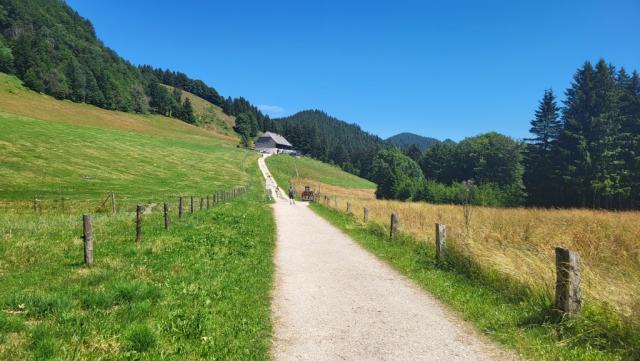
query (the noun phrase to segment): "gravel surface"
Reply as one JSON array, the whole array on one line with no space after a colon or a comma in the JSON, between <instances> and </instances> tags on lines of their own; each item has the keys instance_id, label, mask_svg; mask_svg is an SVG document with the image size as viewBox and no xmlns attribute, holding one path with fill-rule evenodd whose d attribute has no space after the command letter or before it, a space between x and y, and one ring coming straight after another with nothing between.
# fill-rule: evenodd
<instances>
[{"instance_id":1,"label":"gravel surface","mask_svg":"<svg viewBox=\"0 0 640 361\"><path fill-rule=\"evenodd\" d=\"M314 213L302 202L291 206L285 199L278 199L274 205L277 228L276 265L276 285L273 296L274 339L272 349L272 357L277 361L293 360L515 360L511 353L502 351L472 330L436 300L405 277L363 249L347 236ZM267 172L263 159L259 159L260 168Z\"/></svg>"}]
</instances>

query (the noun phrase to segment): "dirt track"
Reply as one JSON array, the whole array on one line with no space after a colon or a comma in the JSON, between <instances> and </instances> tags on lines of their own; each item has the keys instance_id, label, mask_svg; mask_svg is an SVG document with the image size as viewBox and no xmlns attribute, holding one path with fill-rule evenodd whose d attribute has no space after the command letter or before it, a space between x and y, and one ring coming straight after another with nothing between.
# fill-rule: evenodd
<instances>
[{"instance_id":1,"label":"dirt track","mask_svg":"<svg viewBox=\"0 0 640 361\"><path fill-rule=\"evenodd\" d=\"M273 304L274 338L272 353L274 360L512 360L513 356L500 350L476 334L437 301L399 273L364 250L352 240L309 209L302 203L292 206L283 198L273 204L278 231L275 261L277 270ZM261 169L267 170L261 158Z\"/></svg>"}]
</instances>

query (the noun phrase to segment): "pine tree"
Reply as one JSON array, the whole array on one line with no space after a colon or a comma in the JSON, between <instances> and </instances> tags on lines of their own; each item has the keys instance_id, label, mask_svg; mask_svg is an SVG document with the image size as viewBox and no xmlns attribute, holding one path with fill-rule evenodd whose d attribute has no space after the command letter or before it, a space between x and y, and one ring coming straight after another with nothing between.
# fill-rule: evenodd
<instances>
[{"instance_id":1,"label":"pine tree","mask_svg":"<svg viewBox=\"0 0 640 361\"><path fill-rule=\"evenodd\" d=\"M620 111L620 129L619 140L621 151L620 157L624 167L621 181L622 185L618 201L618 208L637 208L640 194L640 77L636 71L630 77L622 67L618 72L617 83L620 93L619 105Z\"/></svg>"},{"instance_id":2,"label":"pine tree","mask_svg":"<svg viewBox=\"0 0 640 361\"><path fill-rule=\"evenodd\" d=\"M422 153L416 144L411 144L404 152L405 154L416 162L417 162L421 159Z\"/></svg>"},{"instance_id":3,"label":"pine tree","mask_svg":"<svg viewBox=\"0 0 640 361\"><path fill-rule=\"evenodd\" d=\"M564 126L558 141L558 164L563 183L564 190L563 195L565 205L574 205L587 206L587 195L590 188L591 170L592 166L589 145L591 130L591 119L593 115L593 85L594 69L590 62L586 62L576 73L572 84L565 94L566 98L564 102L565 106L562 114Z\"/></svg>"},{"instance_id":4,"label":"pine tree","mask_svg":"<svg viewBox=\"0 0 640 361\"><path fill-rule=\"evenodd\" d=\"M595 68L588 62L574 75L574 81L566 93L565 107L563 113L564 126L558 141L558 167L563 180L565 205L598 207L603 206L610 206L610 202L621 191L621 168L619 163L620 143L617 137L619 125L618 108L618 90L615 80L615 69L600 59Z\"/></svg>"},{"instance_id":5,"label":"pine tree","mask_svg":"<svg viewBox=\"0 0 640 361\"><path fill-rule=\"evenodd\" d=\"M193 110L192 104L189 98L185 98L184 102L182 105L182 114L181 119L190 124L194 124L196 119Z\"/></svg>"},{"instance_id":6,"label":"pine tree","mask_svg":"<svg viewBox=\"0 0 640 361\"><path fill-rule=\"evenodd\" d=\"M539 106L535 113L535 118L531 122L530 132L536 137L528 139L531 145L534 145L539 151L546 152L550 151L552 146L558 140L562 125L559 119L559 109L557 105L555 95L551 89L546 89L543 97L539 104Z\"/></svg>"},{"instance_id":7,"label":"pine tree","mask_svg":"<svg viewBox=\"0 0 640 361\"><path fill-rule=\"evenodd\" d=\"M552 90L548 89L544 93L543 97L539 104L538 108L535 112L535 117L531 122L530 133L535 136L527 140L528 141L525 161L526 169L524 176L524 180L528 194L530 204L539 205L551 205L557 198L558 182L553 164L553 154L552 150L555 146L560 134L562 127L559 117L559 109L557 105L555 96Z\"/></svg>"}]
</instances>

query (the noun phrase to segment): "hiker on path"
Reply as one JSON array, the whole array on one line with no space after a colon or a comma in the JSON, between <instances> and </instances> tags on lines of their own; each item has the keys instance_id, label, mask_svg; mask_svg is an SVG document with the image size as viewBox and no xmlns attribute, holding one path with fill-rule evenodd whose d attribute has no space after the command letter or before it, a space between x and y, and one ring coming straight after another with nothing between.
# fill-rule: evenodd
<instances>
[{"instance_id":1,"label":"hiker on path","mask_svg":"<svg viewBox=\"0 0 640 361\"><path fill-rule=\"evenodd\" d=\"M295 188L291 185L288 192L290 202L290 206L291 204L295 205L295 198L294 200L295 194Z\"/></svg>"}]
</instances>

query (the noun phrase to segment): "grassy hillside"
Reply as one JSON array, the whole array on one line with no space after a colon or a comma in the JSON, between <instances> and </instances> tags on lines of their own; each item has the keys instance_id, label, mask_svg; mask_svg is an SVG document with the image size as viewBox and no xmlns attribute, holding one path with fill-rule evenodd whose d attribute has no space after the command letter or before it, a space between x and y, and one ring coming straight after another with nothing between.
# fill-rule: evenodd
<instances>
[{"instance_id":1,"label":"grassy hillside","mask_svg":"<svg viewBox=\"0 0 640 361\"><path fill-rule=\"evenodd\" d=\"M51 122L75 125L82 125L99 128L141 133L147 135L154 135L200 143L224 145L233 145L238 142L236 137L190 125L178 120L158 115L143 115L105 110L91 105L66 101L60 101L46 95L34 92L24 87L19 79L10 75L0 73L0 112Z\"/></svg>"},{"instance_id":2,"label":"grassy hillside","mask_svg":"<svg viewBox=\"0 0 640 361\"><path fill-rule=\"evenodd\" d=\"M108 192L115 191L121 203L141 201L153 198L171 198L181 194L208 193L246 183L249 179L243 169L252 154L235 147L235 143L227 137L189 125L177 120L158 116L145 116L107 111L86 105L54 100L22 88L15 77L0 76L0 105L3 109L0 113L0 161L3 165L3 175L0 179L0 201L27 201L35 196L50 201L43 204L51 206L61 197L85 201L87 206L94 204Z\"/></svg>"},{"instance_id":3,"label":"grassy hillside","mask_svg":"<svg viewBox=\"0 0 640 361\"><path fill-rule=\"evenodd\" d=\"M233 130L235 123L235 117L225 114L221 108L211 103L204 99L186 91L182 91L182 100L187 98L191 101L196 119L196 123L197 125L216 132L230 136L236 136L236 134ZM164 85L171 91L173 91L173 87Z\"/></svg>"},{"instance_id":4,"label":"grassy hillside","mask_svg":"<svg viewBox=\"0 0 640 361\"><path fill-rule=\"evenodd\" d=\"M265 204L255 153L237 148L235 139L166 117L133 115L53 99L24 89L15 78L0 75L0 208L0 360L51 359L167 359L268 360L271 331L270 307L273 267L274 226L270 208ZM199 212L199 197L241 185L250 185L248 193ZM94 266L84 267L81 215L86 212L94 216ZM196 195L196 211L177 220L177 196ZM138 202L147 207L142 226L142 243L135 244L134 207ZM95 211L103 198L108 192L115 191L118 213ZM169 230L163 230L162 202L169 203L171 223ZM32 211L32 197L38 197L43 212Z\"/></svg>"},{"instance_id":5,"label":"grassy hillside","mask_svg":"<svg viewBox=\"0 0 640 361\"><path fill-rule=\"evenodd\" d=\"M290 180L295 177L312 180L318 182L328 185L354 189L375 189L375 184L367 180L341 170L339 167L331 165L306 157L293 157L289 155L276 155L267 158L266 162L271 172L280 186L284 188L288 185Z\"/></svg>"}]
</instances>

